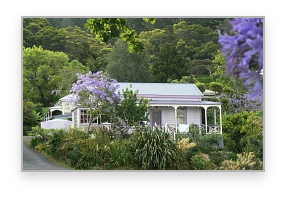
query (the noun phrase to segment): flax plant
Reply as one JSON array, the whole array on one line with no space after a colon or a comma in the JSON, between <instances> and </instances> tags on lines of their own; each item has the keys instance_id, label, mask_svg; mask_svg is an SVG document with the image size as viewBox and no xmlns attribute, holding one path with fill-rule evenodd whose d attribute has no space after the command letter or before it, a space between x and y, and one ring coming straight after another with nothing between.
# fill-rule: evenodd
<instances>
[{"instance_id":1,"label":"flax plant","mask_svg":"<svg viewBox=\"0 0 286 198\"><path fill-rule=\"evenodd\" d=\"M141 131L136 132L131 139L130 147L134 157L133 159L135 164L139 169L148 170L159 170L178 169L179 165L182 161L182 154L174 141L171 137L169 133L156 129L153 131L144 127Z\"/></svg>"}]
</instances>

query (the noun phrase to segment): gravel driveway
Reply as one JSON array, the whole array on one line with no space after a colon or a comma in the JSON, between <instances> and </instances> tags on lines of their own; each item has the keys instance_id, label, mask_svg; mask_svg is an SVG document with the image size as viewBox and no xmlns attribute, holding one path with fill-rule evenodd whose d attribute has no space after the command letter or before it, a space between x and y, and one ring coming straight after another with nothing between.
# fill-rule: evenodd
<instances>
[{"instance_id":1,"label":"gravel driveway","mask_svg":"<svg viewBox=\"0 0 286 198\"><path fill-rule=\"evenodd\" d=\"M42 154L40 153L39 153L28 145L28 143L31 138L32 137L25 137L24 135L23 140L23 164L22 169L23 171L38 170L61 170L59 171L66 170L71 170L65 167L62 167L56 164L48 158Z\"/></svg>"}]
</instances>

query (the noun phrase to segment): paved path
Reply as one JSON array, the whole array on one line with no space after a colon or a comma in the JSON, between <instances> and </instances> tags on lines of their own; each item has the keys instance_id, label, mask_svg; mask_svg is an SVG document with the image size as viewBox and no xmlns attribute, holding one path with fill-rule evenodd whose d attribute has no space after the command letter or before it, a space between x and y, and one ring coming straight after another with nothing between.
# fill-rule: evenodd
<instances>
[{"instance_id":1,"label":"paved path","mask_svg":"<svg viewBox=\"0 0 286 198\"><path fill-rule=\"evenodd\" d=\"M27 142L23 141L23 171L28 170L69 170L68 168L59 166L53 162L48 158L42 154L37 152L28 145Z\"/></svg>"}]
</instances>

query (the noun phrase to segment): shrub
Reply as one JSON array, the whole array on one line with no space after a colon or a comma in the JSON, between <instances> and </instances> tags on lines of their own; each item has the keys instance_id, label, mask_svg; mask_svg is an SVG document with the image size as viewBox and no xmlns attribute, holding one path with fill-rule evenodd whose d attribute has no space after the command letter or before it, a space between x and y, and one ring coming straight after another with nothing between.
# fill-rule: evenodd
<instances>
[{"instance_id":1,"label":"shrub","mask_svg":"<svg viewBox=\"0 0 286 198\"><path fill-rule=\"evenodd\" d=\"M242 149L239 143L240 143L241 138L245 136L246 134L246 132L241 132L244 125L246 125L246 122L249 114L247 112L243 112L241 113L233 114L223 117L223 127L222 125L223 131L223 135L224 143L228 150L237 153L241 153L242 151Z\"/></svg>"},{"instance_id":2,"label":"shrub","mask_svg":"<svg viewBox=\"0 0 286 198\"><path fill-rule=\"evenodd\" d=\"M38 145L44 143L43 137L39 135L38 135L34 137L33 137L29 143L29 145L33 148L34 148Z\"/></svg>"},{"instance_id":3,"label":"shrub","mask_svg":"<svg viewBox=\"0 0 286 198\"><path fill-rule=\"evenodd\" d=\"M63 139L54 156L63 160L70 166L77 169L90 169L96 166L102 166L104 163L105 150L109 148L105 148L105 143L109 137L101 137L105 135L98 133L92 137L87 133L78 129L73 129L68 133L67 133L64 139Z\"/></svg>"},{"instance_id":4,"label":"shrub","mask_svg":"<svg viewBox=\"0 0 286 198\"><path fill-rule=\"evenodd\" d=\"M245 150L247 136L251 137L251 139L259 139L260 134L262 135L263 127L262 118L256 117L254 113L252 112L247 112L243 112L234 114L226 116L223 117L223 137L225 145L228 149L230 151L237 153L241 153ZM264 139L261 135L260 139ZM258 136L255 138L253 137Z\"/></svg>"},{"instance_id":5,"label":"shrub","mask_svg":"<svg viewBox=\"0 0 286 198\"><path fill-rule=\"evenodd\" d=\"M207 154L199 153L199 154L192 157L191 158L191 164L193 169L196 170L210 170L211 168L212 163L211 162L208 155Z\"/></svg>"},{"instance_id":6,"label":"shrub","mask_svg":"<svg viewBox=\"0 0 286 198\"><path fill-rule=\"evenodd\" d=\"M60 147L58 151L63 155L63 160L70 166L76 169L90 169L96 166L100 166L104 163L102 163L101 154L101 147L96 143L94 139L90 138L86 138L88 139L79 139L75 141L71 142L65 139L63 142L62 146ZM58 155L56 156L59 156L59 152Z\"/></svg>"},{"instance_id":7,"label":"shrub","mask_svg":"<svg viewBox=\"0 0 286 198\"><path fill-rule=\"evenodd\" d=\"M46 144L42 143L40 143L36 146L35 147L35 148L37 151L46 153L46 148L47 150Z\"/></svg>"},{"instance_id":8,"label":"shrub","mask_svg":"<svg viewBox=\"0 0 286 198\"><path fill-rule=\"evenodd\" d=\"M50 131L54 131L54 129L49 129L49 130L41 128L42 127L37 126L36 127L32 127L32 130L35 135L35 136L39 136L44 140L42 141L47 141L48 139L48 133L49 135Z\"/></svg>"},{"instance_id":9,"label":"shrub","mask_svg":"<svg viewBox=\"0 0 286 198\"><path fill-rule=\"evenodd\" d=\"M23 129L23 136L27 136L31 127L29 126L25 126L24 124Z\"/></svg>"},{"instance_id":10,"label":"shrub","mask_svg":"<svg viewBox=\"0 0 286 198\"><path fill-rule=\"evenodd\" d=\"M134 157L133 159L136 166L141 169L148 170L158 170L173 169L177 169L182 161L182 156L180 151L177 147L175 142L171 139L170 135L166 132L155 129L153 132L149 129L143 128L142 131L135 132L131 139L131 143L130 145L132 153Z\"/></svg>"},{"instance_id":11,"label":"shrub","mask_svg":"<svg viewBox=\"0 0 286 198\"><path fill-rule=\"evenodd\" d=\"M210 152L209 156L211 161L218 167L220 167L222 162L226 159L223 153L222 152L214 151L212 152Z\"/></svg>"},{"instance_id":12,"label":"shrub","mask_svg":"<svg viewBox=\"0 0 286 198\"><path fill-rule=\"evenodd\" d=\"M24 99L23 104L23 126L29 127L37 125L38 119L39 121L40 115L38 111L37 113L37 104L32 103L34 102L26 101ZM25 133L25 129L24 127L24 131Z\"/></svg>"},{"instance_id":13,"label":"shrub","mask_svg":"<svg viewBox=\"0 0 286 198\"><path fill-rule=\"evenodd\" d=\"M243 149L243 151L249 153L249 152L253 152L256 157L260 160L263 161L263 134L262 132L260 133L248 135L245 136L241 139L240 144Z\"/></svg>"},{"instance_id":14,"label":"shrub","mask_svg":"<svg viewBox=\"0 0 286 198\"><path fill-rule=\"evenodd\" d=\"M236 161L230 160L226 160L222 162L222 166L221 168L225 170L253 170L262 169L262 163L258 160L256 159L254 154L251 152L249 153L242 153L237 155L238 157Z\"/></svg>"},{"instance_id":15,"label":"shrub","mask_svg":"<svg viewBox=\"0 0 286 198\"><path fill-rule=\"evenodd\" d=\"M222 137L220 134L212 133L211 134L207 134L199 136L199 138L197 140L198 145L204 147L218 147Z\"/></svg>"},{"instance_id":16,"label":"shrub","mask_svg":"<svg viewBox=\"0 0 286 198\"><path fill-rule=\"evenodd\" d=\"M112 168L118 168L122 169L128 167L132 167L132 155L130 149L130 140L124 140L126 139L120 140L122 139L118 139L111 142L110 143L110 149L108 155L108 162Z\"/></svg>"},{"instance_id":17,"label":"shrub","mask_svg":"<svg viewBox=\"0 0 286 198\"><path fill-rule=\"evenodd\" d=\"M60 146L62 142L66 135L66 132L63 130L57 130L51 134L48 141L47 153L52 156L56 156L56 153Z\"/></svg>"},{"instance_id":18,"label":"shrub","mask_svg":"<svg viewBox=\"0 0 286 198\"><path fill-rule=\"evenodd\" d=\"M175 134L175 140L177 143L182 140L185 139L190 139L191 138L191 134L189 133L184 133L178 132L176 133Z\"/></svg>"},{"instance_id":19,"label":"shrub","mask_svg":"<svg viewBox=\"0 0 286 198\"><path fill-rule=\"evenodd\" d=\"M208 99L209 101L216 102L220 102L220 99L216 97L212 97Z\"/></svg>"},{"instance_id":20,"label":"shrub","mask_svg":"<svg viewBox=\"0 0 286 198\"><path fill-rule=\"evenodd\" d=\"M190 142L190 138L182 138L181 140L177 142L177 145L178 149L183 150L189 149L196 146L197 144L198 143Z\"/></svg>"},{"instance_id":21,"label":"shrub","mask_svg":"<svg viewBox=\"0 0 286 198\"><path fill-rule=\"evenodd\" d=\"M227 151L220 151L222 154L225 160L231 160L236 161L238 157L239 156L235 153Z\"/></svg>"}]
</instances>

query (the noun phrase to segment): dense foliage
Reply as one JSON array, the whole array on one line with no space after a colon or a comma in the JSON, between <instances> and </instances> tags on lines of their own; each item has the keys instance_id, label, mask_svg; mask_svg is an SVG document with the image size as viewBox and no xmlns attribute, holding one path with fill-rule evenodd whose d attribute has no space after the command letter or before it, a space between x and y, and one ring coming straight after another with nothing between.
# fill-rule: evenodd
<instances>
[{"instance_id":1,"label":"dense foliage","mask_svg":"<svg viewBox=\"0 0 286 198\"><path fill-rule=\"evenodd\" d=\"M153 169L218 170L261 170L263 166L263 55L263 19L188 18L128 19L107 18L103 19L31 18L23 18L23 126L25 134L34 130L35 136L30 143L32 147L62 161L72 168L77 169ZM209 90L214 91L214 97L206 100L218 101L222 102L223 123L223 138L218 134L206 134L197 126L191 126L188 134L177 134L174 140L169 134L157 129L153 132L141 125L134 134L125 135L114 129L98 129L87 133L74 128L68 132L60 130L45 130L35 127L47 107L54 105L61 97L67 95L71 89L81 98L76 101L90 108L89 112L92 117L109 113L116 109L118 117L130 126L136 123L146 121L146 114L147 102L139 99L139 106L136 105L136 92L125 91L121 106L114 107L117 100L113 78L120 82L150 82L195 83L202 92Z\"/></svg>"},{"instance_id":2,"label":"dense foliage","mask_svg":"<svg viewBox=\"0 0 286 198\"><path fill-rule=\"evenodd\" d=\"M118 82L150 82L152 79L149 60L150 60L150 56L147 51L148 50L143 50L142 53L136 54L138 53L133 53L129 52L127 44L123 41L121 40L117 40L114 45L114 47L112 51L107 55L107 65L106 70L107 72L112 78L117 79Z\"/></svg>"},{"instance_id":3,"label":"dense foliage","mask_svg":"<svg viewBox=\"0 0 286 198\"><path fill-rule=\"evenodd\" d=\"M85 170L243 170L247 169L252 170L262 170L263 166L262 159L258 149L261 145L248 142L246 152L237 155L226 148L216 147L218 136L204 135L203 136L198 134L194 136L194 131L184 135L178 134L175 139L168 133L159 129L153 131L149 128L143 128L139 129L128 139L114 138L112 130L104 128L93 129L90 133L77 129L72 129L68 131L60 130L47 130L37 127L33 128L35 135L30 144L30 146L60 162L65 164L72 169Z\"/></svg>"}]
</instances>

